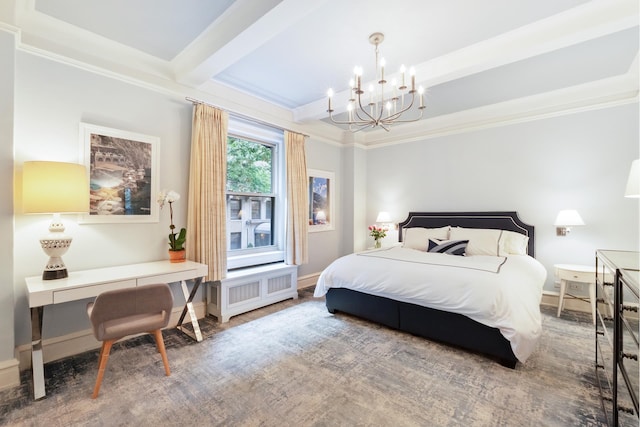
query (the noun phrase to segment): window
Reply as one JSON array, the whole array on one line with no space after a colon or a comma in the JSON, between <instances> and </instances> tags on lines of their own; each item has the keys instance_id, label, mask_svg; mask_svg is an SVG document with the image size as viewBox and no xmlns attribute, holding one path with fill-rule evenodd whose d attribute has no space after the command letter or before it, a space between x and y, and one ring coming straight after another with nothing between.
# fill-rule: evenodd
<instances>
[{"instance_id":1,"label":"window","mask_svg":"<svg viewBox=\"0 0 640 427\"><path fill-rule=\"evenodd\" d=\"M226 188L227 198L228 268L231 269L284 260L283 234L284 226L284 162L282 145L283 139L283 132L235 119L230 119L227 146L227 179Z\"/></svg>"},{"instance_id":2,"label":"window","mask_svg":"<svg viewBox=\"0 0 640 427\"><path fill-rule=\"evenodd\" d=\"M241 233L237 232L231 232L229 241L230 245L230 249L240 249L241 247Z\"/></svg>"}]
</instances>

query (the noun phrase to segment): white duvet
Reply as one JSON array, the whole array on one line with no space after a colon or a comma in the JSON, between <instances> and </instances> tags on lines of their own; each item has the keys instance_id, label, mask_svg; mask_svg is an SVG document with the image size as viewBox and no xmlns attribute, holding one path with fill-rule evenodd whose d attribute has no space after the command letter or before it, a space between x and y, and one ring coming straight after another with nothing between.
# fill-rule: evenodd
<instances>
[{"instance_id":1,"label":"white duvet","mask_svg":"<svg viewBox=\"0 0 640 427\"><path fill-rule=\"evenodd\" d=\"M541 334L541 316L539 307L546 274L545 268L533 257L522 255L512 255L504 257L488 256L471 256L467 257L425 252L401 247L393 247L348 255L336 260L323 271L316 285L314 296L319 297L324 296L330 288L345 288L437 309L462 314L480 323L499 329L504 337L510 342L514 355L524 363L532 353Z\"/></svg>"}]
</instances>

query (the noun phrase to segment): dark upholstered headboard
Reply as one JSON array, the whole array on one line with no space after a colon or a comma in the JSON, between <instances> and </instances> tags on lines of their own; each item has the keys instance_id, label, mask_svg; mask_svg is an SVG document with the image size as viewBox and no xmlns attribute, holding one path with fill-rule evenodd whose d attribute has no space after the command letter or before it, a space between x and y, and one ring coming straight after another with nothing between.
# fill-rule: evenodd
<instances>
[{"instance_id":1,"label":"dark upholstered headboard","mask_svg":"<svg viewBox=\"0 0 640 427\"><path fill-rule=\"evenodd\" d=\"M443 227L448 225L454 227L479 228L508 230L529 236L527 254L533 257L535 256L534 226L522 222L515 211L505 211L503 212L409 212L407 219L399 224L399 240L402 241L403 237L403 229L412 227L433 228Z\"/></svg>"}]
</instances>

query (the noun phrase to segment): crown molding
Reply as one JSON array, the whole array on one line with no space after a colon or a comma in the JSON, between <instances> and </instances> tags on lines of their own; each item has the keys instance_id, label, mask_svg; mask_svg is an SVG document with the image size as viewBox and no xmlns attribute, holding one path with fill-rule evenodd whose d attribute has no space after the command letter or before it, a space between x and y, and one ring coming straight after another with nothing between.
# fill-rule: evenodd
<instances>
[{"instance_id":1,"label":"crown molding","mask_svg":"<svg viewBox=\"0 0 640 427\"><path fill-rule=\"evenodd\" d=\"M374 131L367 133L365 146L370 149L418 141L456 134L544 119L593 110L605 109L627 104L638 103L638 79L631 73L536 95L521 98L427 119L392 130L392 132Z\"/></svg>"}]
</instances>

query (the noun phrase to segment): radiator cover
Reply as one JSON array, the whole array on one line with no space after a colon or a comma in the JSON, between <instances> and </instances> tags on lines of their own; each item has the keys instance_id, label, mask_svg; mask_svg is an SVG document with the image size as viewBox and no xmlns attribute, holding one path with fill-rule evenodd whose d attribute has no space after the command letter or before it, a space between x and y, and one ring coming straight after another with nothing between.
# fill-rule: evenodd
<instances>
[{"instance_id":1,"label":"radiator cover","mask_svg":"<svg viewBox=\"0 0 640 427\"><path fill-rule=\"evenodd\" d=\"M223 281L212 282L207 288L207 313L217 317L220 322L225 323L229 321L230 317L256 309L277 302L292 298L297 300L297 266L280 263L231 271Z\"/></svg>"}]
</instances>

